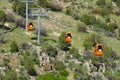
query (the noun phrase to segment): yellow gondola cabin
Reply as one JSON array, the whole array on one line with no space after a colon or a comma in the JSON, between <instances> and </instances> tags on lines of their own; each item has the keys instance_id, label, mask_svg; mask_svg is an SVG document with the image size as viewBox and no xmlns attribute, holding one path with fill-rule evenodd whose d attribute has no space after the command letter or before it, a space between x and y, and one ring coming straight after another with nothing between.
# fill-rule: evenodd
<instances>
[{"instance_id":1,"label":"yellow gondola cabin","mask_svg":"<svg viewBox=\"0 0 120 80\"><path fill-rule=\"evenodd\" d=\"M33 30L34 28L34 26L32 22L28 22L27 28L29 29L27 30Z\"/></svg>"},{"instance_id":2,"label":"yellow gondola cabin","mask_svg":"<svg viewBox=\"0 0 120 80\"><path fill-rule=\"evenodd\" d=\"M66 32L65 37L65 42L71 42L72 38L72 36L70 32Z\"/></svg>"},{"instance_id":3,"label":"yellow gondola cabin","mask_svg":"<svg viewBox=\"0 0 120 80\"><path fill-rule=\"evenodd\" d=\"M104 54L103 50L103 46L104 45L100 44L97 43L94 48L94 54L97 56L102 56Z\"/></svg>"}]
</instances>

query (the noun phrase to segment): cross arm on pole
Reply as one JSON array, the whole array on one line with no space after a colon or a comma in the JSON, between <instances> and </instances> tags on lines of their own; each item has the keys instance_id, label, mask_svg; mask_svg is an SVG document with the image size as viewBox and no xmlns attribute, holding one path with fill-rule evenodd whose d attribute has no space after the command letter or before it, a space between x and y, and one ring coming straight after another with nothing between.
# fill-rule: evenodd
<instances>
[{"instance_id":1,"label":"cross arm on pole","mask_svg":"<svg viewBox=\"0 0 120 80\"><path fill-rule=\"evenodd\" d=\"M35 0L18 0L21 2L35 2Z\"/></svg>"},{"instance_id":2,"label":"cross arm on pole","mask_svg":"<svg viewBox=\"0 0 120 80\"><path fill-rule=\"evenodd\" d=\"M43 12L41 11L43 10L40 11L40 9L37 11L40 13L34 13L33 13L35 9L36 9L38 8L34 8L33 10L32 8L32 11L30 15L33 16L37 16L38 18L38 37L37 39L38 43L39 46L40 42L40 17L43 16L48 17L48 15L44 13L42 13L39 12Z\"/></svg>"}]
</instances>

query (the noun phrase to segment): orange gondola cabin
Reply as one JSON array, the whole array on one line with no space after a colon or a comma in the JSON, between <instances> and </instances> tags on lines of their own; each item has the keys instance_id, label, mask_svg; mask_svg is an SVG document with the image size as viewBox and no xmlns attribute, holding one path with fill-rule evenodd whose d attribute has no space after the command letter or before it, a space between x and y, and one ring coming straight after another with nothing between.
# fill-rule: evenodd
<instances>
[{"instance_id":1,"label":"orange gondola cabin","mask_svg":"<svg viewBox=\"0 0 120 80\"><path fill-rule=\"evenodd\" d=\"M72 36L70 32L66 32L65 37L65 42L71 42L72 38Z\"/></svg>"},{"instance_id":2,"label":"orange gondola cabin","mask_svg":"<svg viewBox=\"0 0 120 80\"><path fill-rule=\"evenodd\" d=\"M28 22L27 28L29 29L27 30L33 30L34 28L34 26L32 22Z\"/></svg>"},{"instance_id":3,"label":"orange gondola cabin","mask_svg":"<svg viewBox=\"0 0 120 80\"><path fill-rule=\"evenodd\" d=\"M95 46L94 50L94 54L97 56L102 56L104 52L103 51L103 45L102 44L98 44L98 42Z\"/></svg>"}]
</instances>

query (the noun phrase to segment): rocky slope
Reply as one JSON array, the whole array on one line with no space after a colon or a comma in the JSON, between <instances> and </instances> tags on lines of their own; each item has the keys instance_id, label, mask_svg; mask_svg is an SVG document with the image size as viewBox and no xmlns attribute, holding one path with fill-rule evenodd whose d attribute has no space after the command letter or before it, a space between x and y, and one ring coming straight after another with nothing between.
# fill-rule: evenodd
<instances>
[{"instance_id":1,"label":"rocky slope","mask_svg":"<svg viewBox=\"0 0 120 80\"><path fill-rule=\"evenodd\" d=\"M37 18L29 18L35 25L36 30L26 32L24 28L24 19L25 21L24 15L18 11L19 10L15 11L11 8L15 0L2 0L0 4L4 3L6 5L0 5L1 8L7 15L7 20L4 25L0 25L0 62L0 80L10 80L8 79L15 80L120 80L120 58L119 54L120 52L119 47L120 49L119 43L120 45L119 36L119 0L107 0L109 1L100 0L49 0L52 5L54 4L54 6L45 6L52 9L46 13L49 15L49 19L41 18L41 41L39 46L37 43L36 35L37 29ZM95 56L93 52L94 34L98 34L98 42L104 43L104 56ZM63 38L64 35L60 34L65 31L72 32L72 36L73 36L71 44L64 43ZM21 5L20 10L23 10L24 4ZM19 23L16 27L17 21ZM7 27L10 29L3 28ZM45 4L49 5L46 2ZM68 48L66 51L66 47ZM41 6L44 7L45 5ZM7 14L9 13L12 15ZM36 5L37 1L35 4ZM0 18L1 20L1 15Z\"/></svg>"}]
</instances>

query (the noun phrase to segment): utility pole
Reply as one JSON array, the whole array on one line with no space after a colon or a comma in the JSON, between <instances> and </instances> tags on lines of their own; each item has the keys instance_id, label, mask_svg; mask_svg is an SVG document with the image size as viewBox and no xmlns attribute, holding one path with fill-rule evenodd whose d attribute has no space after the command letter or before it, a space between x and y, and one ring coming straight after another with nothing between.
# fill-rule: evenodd
<instances>
[{"instance_id":1,"label":"utility pole","mask_svg":"<svg viewBox=\"0 0 120 80\"><path fill-rule=\"evenodd\" d=\"M21 2L26 2L26 31L28 31L27 25L28 21L28 2L34 2L36 0L18 0Z\"/></svg>"},{"instance_id":2,"label":"utility pole","mask_svg":"<svg viewBox=\"0 0 120 80\"><path fill-rule=\"evenodd\" d=\"M38 9L39 13L34 13L34 10L38 8L33 8L32 11L33 12L29 15L33 16L37 16L38 18L38 31L37 42L39 46L40 42L40 17L43 16L48 17L48 15L44 12L46 11L41 10L40 12L40 9Z\"/></svg>"}]
</instances>

